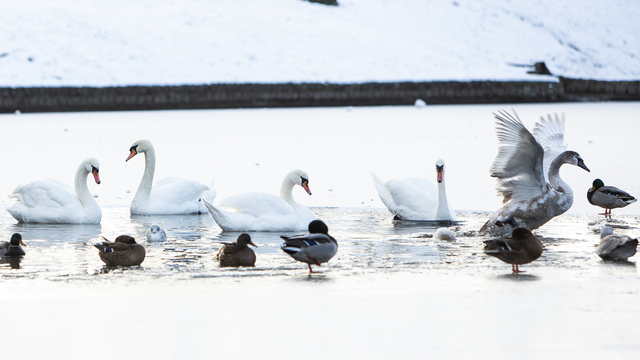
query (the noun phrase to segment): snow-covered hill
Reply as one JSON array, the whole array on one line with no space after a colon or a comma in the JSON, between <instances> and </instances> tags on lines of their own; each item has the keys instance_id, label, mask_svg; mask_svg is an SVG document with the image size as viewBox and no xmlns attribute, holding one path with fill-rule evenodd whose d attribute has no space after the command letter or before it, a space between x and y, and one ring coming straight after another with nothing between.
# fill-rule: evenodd
<instances>
[{"instance_id":1,"label":"snow-covered hill","mask_svg":"<svg viewBox=\"0 0 640 360\"><path fill-rule=\"evenodd\" d=\"M540 78L515 65L544 61L552 73L563 76L610 80L640 80L640 2L633 0L557 0L553 1L515 0L340 0L338 8L298 0L60 0L0 1L0 86L130 85L226 83L337 82L458 80L523 80Z\"/></svg>"}]
</instances>

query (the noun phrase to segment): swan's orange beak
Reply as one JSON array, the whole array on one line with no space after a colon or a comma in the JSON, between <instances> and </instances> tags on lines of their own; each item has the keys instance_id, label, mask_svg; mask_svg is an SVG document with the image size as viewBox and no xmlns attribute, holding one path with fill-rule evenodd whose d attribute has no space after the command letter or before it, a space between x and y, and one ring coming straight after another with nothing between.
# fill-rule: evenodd
<instances>
[{"instance_id":1,"label":"swan's orange beak","mask_svg":"<svg viewBox=\"0 0 640 360\"><path fill-rule=\"evenodd\" d=\"M95 180L96 184L100 184L101 182L100 178L99 177L99 172L98 170L94 168L92 172L93 175Z\"/></svg>"},{"instance_id":2,"label":"swan's orange beak","mask_svg":"<svg viewBox=\"0 0 640 360\"><path fill-rule=\"evenodd\" d=\"M313 195L312 194L310 190L308 185L308 181L303 181L301 185L304 189L309 195Z\"/></svg>"},{"instance_id":3,"label":"swan's orange beak","mask_svg":"<svg viewBox=\"0 0 640 360\"><path fill-rule=\"evenodd\" d=\"M438 167L437 168L437 181L438 183L442 183L443 179L443 172L442 168Z\"/></svg>"},{"instance_id":4,"label":"swan's orange beak","mask_svg":"<svg viewBox=\"0 0 640 360\"><path fill-rule=\"evenodd\" d=\"M136 149L132 148L131 150L130 148L130 154L126 160L126 162L132 158L136 155L137 155L137 153Z\"/></svg>"}]
</instances>

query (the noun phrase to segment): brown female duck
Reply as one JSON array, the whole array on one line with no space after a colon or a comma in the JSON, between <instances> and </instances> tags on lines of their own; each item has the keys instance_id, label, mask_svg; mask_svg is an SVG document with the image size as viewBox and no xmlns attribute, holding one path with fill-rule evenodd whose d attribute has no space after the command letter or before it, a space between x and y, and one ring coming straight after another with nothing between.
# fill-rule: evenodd
<instances>
[{"instance_id":1,"label":"brown female duck","mask_svg":"<svg viewBox=\"0 0 640 360\"><path fill-rule=\"evenodd\" d=\"M139 265L144 261L146 254L145 248L140 244L137 243L133 237L126 235L119 235L114 242L112 242L103 237L104 241L102 243L94 244L94 246L100 250L99 253L101 260L108 266L135 266Z\"/></svg>"},{"instance_id":2,"label":"brown female duck","mask_svg":"<svg viewBox=\"0 0 640 360\"><path fill-rule=\"evenodd\" d=\"M235 243L225 243L218 253L216 257L220 264L220 267L231 267L250 266L254 266L256 261L256 255L254 251L247 246L250 245L257 247L252 241L249 234L243 233L238 238Z\"/></svg>"},{"instance_id":3,"label":"brown female duck","mask_svg":"<svg viewBox=\"0 0 640 360\"><path fill-rule=\"evenodd\" d=\"M525 228L516 228L512 233L511 237L484 241L485 246L484 251L487 255L493 256L507 263L512 264L512 270L514 273L525 272L518 269L518 265L530 263L540 257L543 251L542 244L539 239L532 234L531 231Z\"/></svg>"}]
</instances>

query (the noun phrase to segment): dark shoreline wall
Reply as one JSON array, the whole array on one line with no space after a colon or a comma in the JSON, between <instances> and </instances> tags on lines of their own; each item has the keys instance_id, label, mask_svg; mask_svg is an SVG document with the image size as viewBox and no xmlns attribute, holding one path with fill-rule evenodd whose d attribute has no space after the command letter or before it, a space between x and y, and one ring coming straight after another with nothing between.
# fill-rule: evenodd
<instances>
[{"instance_id":1,"label":"dark shoreline wall","mask_svg":"<svg viewBox=\"0 0 640 360\"><path fill-rule=\"evenodd\" d=\"M281 107L360 106L393 105L410 105L420 98L428 104L524 103L539 102L626 100L640 100L640 81L623 81L615 82L561 78L556 82L515 82L480 81L460 82L418 82L339 84L304 83L300 84L228 84L165 86L83 87L0 88L0 113L26 112L99 111L134 110L246 108Z\"/></svg>"}]
</instances>

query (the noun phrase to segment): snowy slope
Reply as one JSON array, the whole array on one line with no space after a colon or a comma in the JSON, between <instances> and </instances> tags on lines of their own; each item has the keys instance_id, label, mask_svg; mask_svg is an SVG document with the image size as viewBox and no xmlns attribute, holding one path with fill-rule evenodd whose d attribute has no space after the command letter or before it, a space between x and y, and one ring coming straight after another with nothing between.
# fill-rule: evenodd
<instances>
[{"instance_id":1,"label":"snowy slope","mask_svg":"<svg viewBox=\"0 0 640 360\"><path fill-rule=\"evenodd\" d=\"M464 0L445 1L427 0L340 0L340 6L332 7L295 0L105 0L99 1L1 0L0 5L0 86L36 86L229 83L242 82L339 82L454 80L523 80L541 78L526 74L527 69L510 65L544 61L554 74L572 77L614 80L640 78L640 2L632 0L558 0L554 1Z\"/></svg>"}]
</instances>

